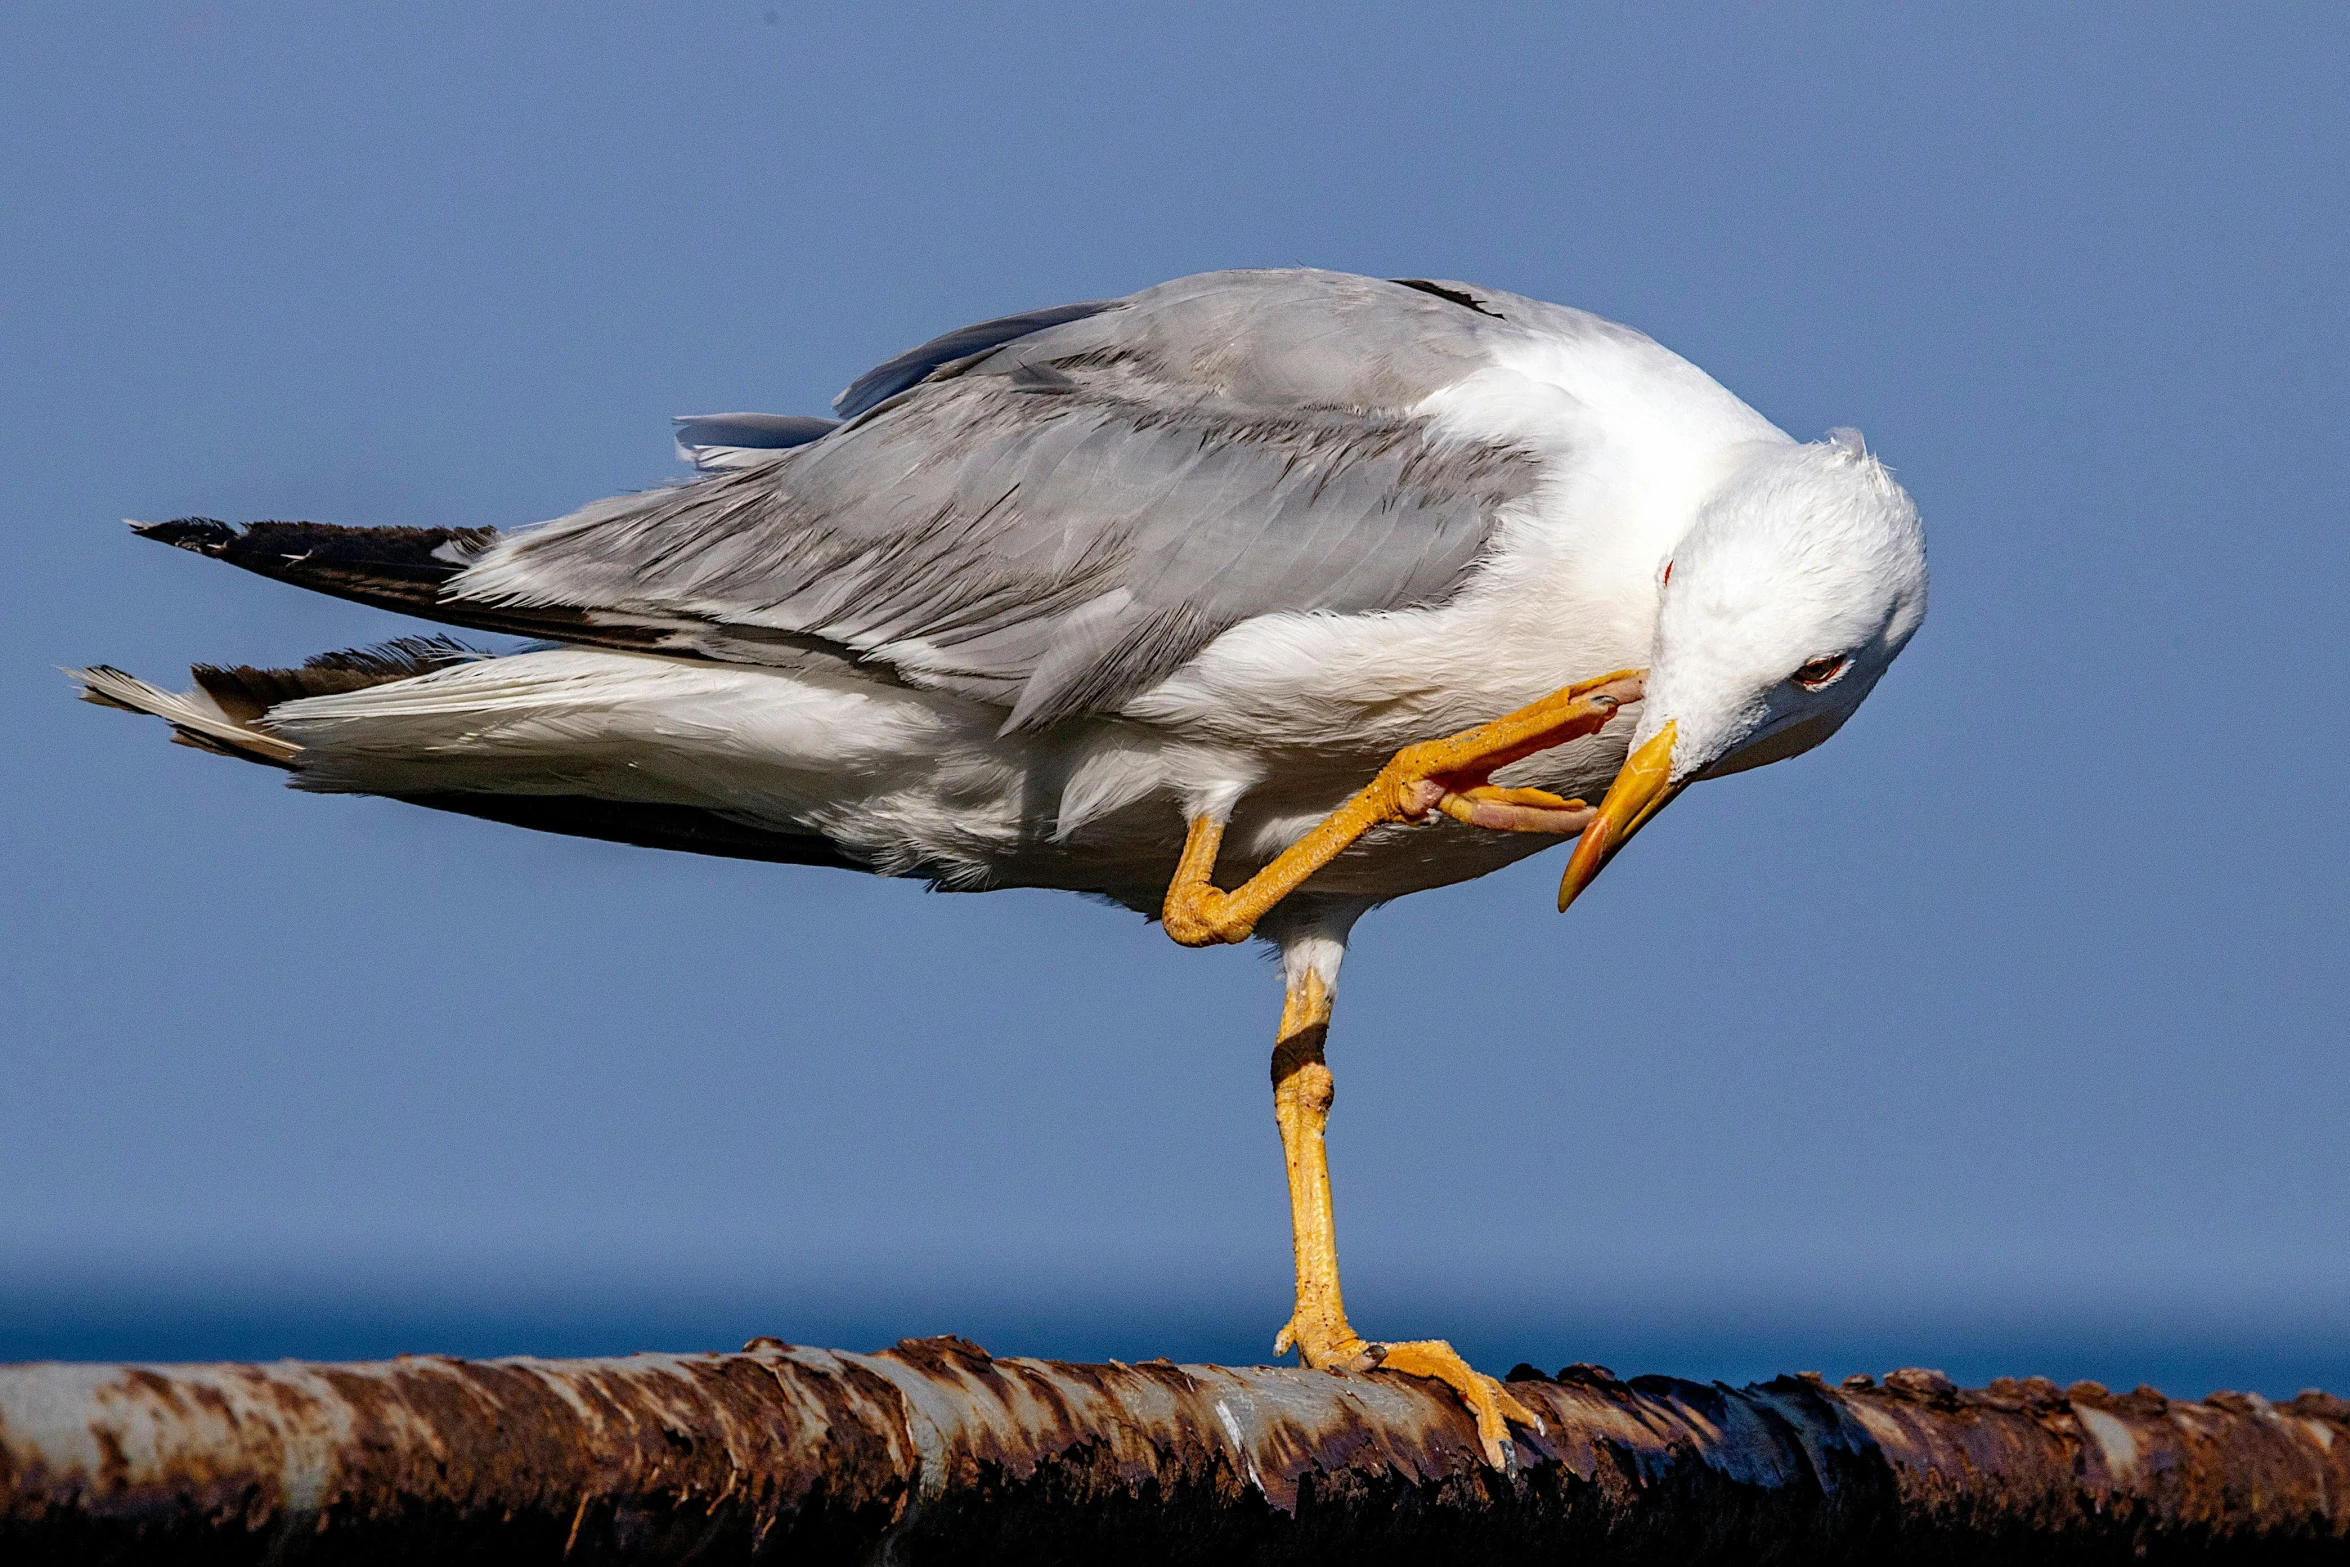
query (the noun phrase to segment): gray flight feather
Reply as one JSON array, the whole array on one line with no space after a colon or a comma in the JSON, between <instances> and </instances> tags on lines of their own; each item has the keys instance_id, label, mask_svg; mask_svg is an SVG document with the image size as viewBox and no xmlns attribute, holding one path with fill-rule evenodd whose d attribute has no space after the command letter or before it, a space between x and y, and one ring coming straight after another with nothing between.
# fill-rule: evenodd
<instances>
[{"instance_id":1,"label":"gray flight feather","mask_svg":"<svg viewBox=\"0 0 2350 1567\"><path fill-rule=\"evenodd\" d=\"M673 418L675 449L681 459L706 472L752 465L772 452L816 441L840 426L840 420L754 413L713 414Z\"/></svg>"},{"instance_id":2,"label":"gray flight feather","mask_svg":"<svg viewBox=\"0 0 2350 1567\"><path fill-rule=\"evenodd\" d=\"M1089 301L988 320L939 336L864 373L833 399L834 412L844 419L853 418L923 380L943 366L1048 327L1089 316L1110 308L1119 301Z\"/></svg>"},{"instance_id":3,"label":"gray flight feather","mask_svg":"<svg viewBox=\"0 0 2350 1567\"><path fill-rule=\"evenodd\" d=\"M711 415L679 416L672 419L675 441L681 448L708 446L748 449L782 449L809 443L836 429L841 421L803 416L786 416L757 413L732 413Z\"/></svg>"},{"instance_id":4,"label":"gray flight feather","mask_svg":"<svg viewBox=\"0 0 2350 1567\"><path fill-rule=\"evenodd\" d=\"M737 470L647 495L617 498L501 543L449 587L455 597L511 605L568 605L674 622L711 656L768 661L780 637L834 645L903 679L1007 707L1006 732L1120 708L1241 621L1273 612L1371 613L1437 604L1459 589L1487 546L1499 510L1535 487L1538 459L1516 447L1437 440L1414 406L1491 361L1495 348L1523 332L1507 320L1515 297L1448 284L1441 291L1319 271L1206 273L1111 302L1016 318L951 335L857 382L841 407L865 403L840 429ZM893 385L915 361L929 364L916 380Z\"/></svg>"}]
</instances>

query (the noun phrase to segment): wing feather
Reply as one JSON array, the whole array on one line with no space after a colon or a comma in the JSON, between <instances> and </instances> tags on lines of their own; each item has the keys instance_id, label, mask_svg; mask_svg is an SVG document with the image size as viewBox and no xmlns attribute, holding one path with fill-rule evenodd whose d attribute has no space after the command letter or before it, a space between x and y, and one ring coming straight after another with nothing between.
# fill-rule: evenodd
<instances>
[{"instance_id":1,"label":"wing feather","mask_svg":"<svg viewBox=\"0 0 2350 1567\"><path fill-rule=\"evenodd\" d=\"M479 603L587 608L699 625L695 646L721 658L735 631L757 659L778 632L835 643L907 680L1008 707L1007 732L1120 708L1245 619L1280 612L1377 613L1442 603L1471 573L1502 511L1539 481L1539 459L1518 447L1441 439L1414 409L1432 393L1483 367L1514 328L1497 314L1414 288L1329 272L1210 273L1119 300L1007 318L944 337L861 378L840 401L847 425L734 471L586 511L496 544L450 586L454 597Z\"/></svg>"}]
</instances>

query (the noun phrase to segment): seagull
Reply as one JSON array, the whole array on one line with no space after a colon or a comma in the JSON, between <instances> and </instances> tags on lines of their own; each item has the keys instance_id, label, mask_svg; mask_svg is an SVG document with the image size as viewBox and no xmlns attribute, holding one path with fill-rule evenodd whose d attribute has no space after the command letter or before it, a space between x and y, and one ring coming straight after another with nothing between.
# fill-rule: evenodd
<instances>
[{"instance_id":1,"label":"seagull","mask_svg":"<svg viewBox=\"0 0 2350 1567\"><path fill-rule=\"evenodd\" d=\"M445 624L532 639L496 656L438 634L314 658L299 669L197 666L194 689L174 694L104 665L75 672L87 699L167 719L181 743L286 769L296 789L377 795L537 829L693 852L920 878L941 889L1065 888L1141 911L1187 947L1261 939L1279 953L1286 993L1271 1068L1292 1213L1296 1304L1274 1345L1311 1367L1402 1372L1447 1384L1473 1413L1485 1459L1506 1467L1530 1411L1441 1340L1369 1341L1350 1326L1340 1287L1325 1129L1335 1089L1324 1046L1349 931L1376 904L1485 874L1570 837L1561 910L1685 787L1806 752L1845 723L1919 627L1928 597L1923 530L1913 501L1853 430L1800 443L1654 339L1595 315L1468 283L1289 269L1217 272L951 331L863 374L834 401L835 419L735 413L679 419L673 437L697 476L517 531L183 520L133 526L142 535L303 587Z\"/></svg>"}]
</instances>

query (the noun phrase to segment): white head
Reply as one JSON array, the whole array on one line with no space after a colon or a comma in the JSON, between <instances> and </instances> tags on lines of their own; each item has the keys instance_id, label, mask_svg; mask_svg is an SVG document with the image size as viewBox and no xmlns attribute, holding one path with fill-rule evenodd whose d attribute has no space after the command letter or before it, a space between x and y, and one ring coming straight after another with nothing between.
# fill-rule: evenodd
<instances>
[{"instance_id":1,"label":"white head","mask_svg":"<svg viewBox=\"0 0 2350 1567\"><path fill-rule=\"evenodd\" d=\"M1817 444L1760 446L1711 496L1661 572L1659 612L1642 710L1626 763L1570 862L1560 902L1563 908L1638 828L1687 784L1794 756L1828 737L1851 715L1916 631L1926 609L1927 577L1923 531L1913 502L1852 431L1839 429Z\"/></svg>"}]
</instances>

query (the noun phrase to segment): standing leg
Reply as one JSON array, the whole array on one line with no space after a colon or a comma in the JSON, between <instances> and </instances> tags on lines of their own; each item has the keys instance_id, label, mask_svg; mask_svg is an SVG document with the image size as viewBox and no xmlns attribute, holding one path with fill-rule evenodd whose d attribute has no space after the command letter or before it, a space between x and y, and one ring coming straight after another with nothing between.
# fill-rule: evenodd
<instances>
[{"instance_id":1,"label":"standing leg","mask_svg":"<svg viewBox=\"0 0 2350 1567\"><path fill-rule=\"evenodd\" d=\"M1353 1333L1346 1320L1337 1265L1334 1216L1324 1131L1334 1096L1334 1081L1323 1052L1332 998L1319 975L1309 970L1300 984L1287 989L1281 1027L1271 1060L1276 1119L1282 1139L1292 1215L1295 1298L1294 1314L1275 1339L1276 1354L1296 1345L1307 1365L1370 1367L1369 1346Z\"/></svg>"},{"instance_id":2,"label":"standing leg","mask_svg":"<svg viewBox=\"0 0 2350 1567\"><path fill-rule=\"evenodd\" d=\"M1284 933L1282 944L1287 985L1281 1031L1271 1058L1276 1117L1282 1138L1292 1212L1295 1300L1294 1313L1275 1340L1276 1355L1294 1346L1307 1366L1326 1369L1398 1371L1439 1380L1456 1391L1472 1412L1485 1458L1497 1467L1509 1467L1509 1419L1540 1429L1540 1421L1493 1378L1475 1371L1443 1340L1377 1344L1357 1336L1347 1321L1339 1279L1332 1197L1326 1150L1326 1126L1335 1091L1324 1050L1343 933L1357 911L1348 909L1337 922L1312 924Z\"/></svg>"}]
</instances>

